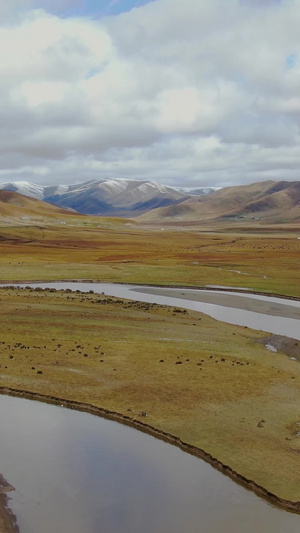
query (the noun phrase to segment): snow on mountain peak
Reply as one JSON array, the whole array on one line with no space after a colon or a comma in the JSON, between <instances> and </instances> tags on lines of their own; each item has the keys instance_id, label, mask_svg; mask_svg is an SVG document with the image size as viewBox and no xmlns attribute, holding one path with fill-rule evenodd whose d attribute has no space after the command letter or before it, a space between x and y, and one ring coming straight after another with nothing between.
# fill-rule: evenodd
<instances>
[{"instance_id":1,"label":"snow on mountain peak","mask_svg":"<svg viewBox=\"0 0 300 533\"><path fill-rule=\"evenodd\" d=\"M81 213L126 216L132 216L154 208L174 204L185 200L192 195L209 193L213 189L205 190L200 188L191 190L163 185L152 180L108 179L95 179L71 185L38 185L25 181L8 182L0 184L0 189L4 189L49 202L61 207L73 209Z\"/></svg>"},{"instance_id":2,"label":"snow on mountain peak","mask_svg":"<svg viewBox=\"0 0 300 533\"><path fill-rule=\"evenodd\" d=\"M9 191L15 192L38 199L43 199L44 195L44 187L39 185L34 184L26 181L14 181L16 182L8 183L10 182L0 184L0 189L11 190Z\"/></svg>"},{"instance_id":3,"label":"snow on mountain peak","mask_svg":"<svg viewBox=\"0 0 300 533\"><path fill-rule=\"evenodd\" d=\"M118 193L122 192L126 190L128 186L128 181L126 180L117 180L111 179L100 183L100 188L109 192Z\"/></svg>"}]
</instances>

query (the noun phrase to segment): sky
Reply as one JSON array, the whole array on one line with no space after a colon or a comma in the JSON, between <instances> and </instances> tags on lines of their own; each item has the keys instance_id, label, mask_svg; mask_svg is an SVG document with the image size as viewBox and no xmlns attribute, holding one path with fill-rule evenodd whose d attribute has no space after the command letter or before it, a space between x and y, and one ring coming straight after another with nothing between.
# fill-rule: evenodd
<instances>
[{"instance_id":1,"label":"sky","mask_svg":"<svg viewBox=\"0 0 300 533\"><path fill-rule=\"evenodd\" d=\"M268 180L300 180L300 0L9 0L0 0L0 183L24 180L43 185L78 183L98 178L150 179L167 185L190 187L239 185Z\"/></svg>"}]
</instances>

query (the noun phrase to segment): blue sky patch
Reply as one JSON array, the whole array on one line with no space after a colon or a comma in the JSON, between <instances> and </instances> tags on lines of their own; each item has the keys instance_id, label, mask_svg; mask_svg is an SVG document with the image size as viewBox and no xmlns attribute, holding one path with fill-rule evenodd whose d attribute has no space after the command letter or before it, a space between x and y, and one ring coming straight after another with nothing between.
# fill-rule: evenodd
<instances>
[{"instance_id":1,"label":"blue sky patch","mask_svg":"<svg viewBox=\"0 0 300 533\"><path fill-rule=\"evenodd\" d=\"M71 7L64 8L63 6L60 8L51 9L51 2L46 10L64 18L88 16L86 17L96 18L104 16L108 16L117 15L129 11L134 8L145 5L156 0L82 0L75 0Z\"/></svg>"},{"instance_id":2,"label":"blue sky patch","mask_svg":"<svg viewBox=\"0 0 300 533\"><path fill-rule=\"evenodd\" d=\"M286 59L286 64L288 69L293 69L296 65L298 62L298 54L296 53L291 53L293 54L289 54Z\"/></svg>"}]
</instances>

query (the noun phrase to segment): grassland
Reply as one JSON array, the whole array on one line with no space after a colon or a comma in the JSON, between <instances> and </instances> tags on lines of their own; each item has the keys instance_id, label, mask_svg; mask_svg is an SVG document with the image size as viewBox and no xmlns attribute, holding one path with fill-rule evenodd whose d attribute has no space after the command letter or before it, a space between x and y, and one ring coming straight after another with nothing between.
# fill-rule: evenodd
<instances>
[{"instance_id":1,"label":"grassland","mask_svg":"<svg viewBox=\"0 0 300 533\"><path fill-rule=\"evenodd\" d=\"M0 334L1 357L0 386L43 394L96 406L128 416L133 421L143 421L155 428L174 435L185 442L202 449L246 478L252 480L280 498L295 501L300 500L298 469L300 448L299 439L296 435L299 428L300 365L281 353L271 353L258 341L263 333L216 322L205 315L162 306L112 299L101 295L61 292L9 289L1 289Z\"/></svg>"},{"instance_id":2,"label":"grassland","mask_svg":"<svg viewBox=\"0 0 300 533\"><path fill-rule=\"evenodd\" d=\"M9 289L0 289L0 385L3 390L10 388L79 402L119 413L129 418L133 424L145 423L209 454L241 475L283 500L300 502L299 469L300 438L296 436L299 430L300 365L280 352L271 353L258 341L264 334L249 329L218 323L205 315L152 305L133 303L91 294ZM165 230L154 231L125 221L85 218L65 225L9 226L0 228L0 279L4 281L19 281L73 279L195 286L210 284L252 288L257 291L300 296L300 242L294 232L256 234Z\"/></svg>"},{"instance_id":3,"label":"grassland","mask_svg":"<svg viewBox=\"0 0 300 533\"><path fill-rule=\"evenodd\" d=\"M201 286L207 284L223 285L237 287L249 287L255 290L296 296L300 296L300 241L297 237L297 233L291 231L259 234L188 231L157 231L137 226L127 221L109 219L105 221L89 217L67 225L13 226L0 228L0 280L16 281L29 280L90 279L102 281L144 283L171 285Z\"/></svg>"}]
</instances>

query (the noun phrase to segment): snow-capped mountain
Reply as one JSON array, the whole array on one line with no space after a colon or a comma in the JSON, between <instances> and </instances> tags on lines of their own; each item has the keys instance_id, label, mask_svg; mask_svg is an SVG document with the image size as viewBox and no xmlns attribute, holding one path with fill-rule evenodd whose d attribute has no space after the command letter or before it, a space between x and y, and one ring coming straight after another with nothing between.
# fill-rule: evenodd
<instances>
[{"instance_id":1,"label":"snow-capped mountain","mask_svg":"<svg viewBox=\"0 0 300 533\"><path fill-rule=\"evenodd\" d=\"M158 207L163 207L180 203L194 194L206 194L210 191L197 189L192 193L187 190L165 186L159 183L152 181L129 180L123 179L105 179L101 180L94 180L78 184L66 186L43 186L24 181L0 184L0 189L8 190L45 201L63 208L71 208L81 213L94 215L119 216L136 216Z\"/></svg>"},{"instance_id":2,"label":"snow-capped mountain","mask_svg":"<svg viewBox=\"0 0 300 533\"><path fill-rule=\"evenodd\" d=\"M44 196L44 187L39 185L34 184L26 181L17 181L9 183L10 182L0 184L0 189L18 193L27 196L41 200L43 200Z\"/></svg>"},{"instance_id":3,"label":"snow-capped mountain","mask_svg":"<svg viewBox=\"0 0 300 533\"><path fill-rule=\"evenodd\" d=\"M52 194L61 194L69 189L67 186L44 186L25 181L17 181L13 182L0 183L0 189L18 193L27 196L41 200L45 200L45 197Z\"/></svg>"},{"instance_id":4,"label":"snow-capped mountain","mask_svg":"<svg viewBox=\"0 0 300 533\"><path fill-rule=\"evenodd\" d=\"M179 187L175 189L177 190L191 195L201 196L205 195L210 194L222 188L220 187L201 187L193 188L183 187Z\"/></svg>"}]
</instances>

